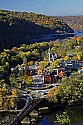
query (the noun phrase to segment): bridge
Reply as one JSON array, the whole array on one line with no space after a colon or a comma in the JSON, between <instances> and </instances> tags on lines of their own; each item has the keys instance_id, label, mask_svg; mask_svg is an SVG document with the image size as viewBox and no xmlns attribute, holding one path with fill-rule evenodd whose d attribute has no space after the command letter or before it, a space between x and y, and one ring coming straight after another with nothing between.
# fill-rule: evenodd
<instances>
[{"instance_id":1,"label":"bridge","mask_svg":"<svg viewBox=\"0 0 83 125\"><path fill-rule=\"evenodd\" d=\"M0 120L0 125L19 125L17 124L21 125L21 121L27 116L29 116L29 113L33 111L38 105L38 104L44 100L44 98L37 99L36 98L33 102L32 99L29 97L23 99L26 100L26 104L19 114L17 116L11 115L13 116L6 116L1 122Z\"/></svg>"}]
</instances>

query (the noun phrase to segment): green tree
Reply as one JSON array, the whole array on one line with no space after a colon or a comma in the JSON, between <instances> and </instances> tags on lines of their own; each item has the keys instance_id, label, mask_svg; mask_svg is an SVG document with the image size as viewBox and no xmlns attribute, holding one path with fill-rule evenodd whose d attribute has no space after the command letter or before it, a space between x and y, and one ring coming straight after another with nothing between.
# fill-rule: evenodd
<instances>
[{"instance_id":1,"label":"green tree","mask_svg":"<svg viewBox=\"0 0 83 125\"><path fill-rule=\"evenodd\" d=\"M63 112L62 114L56 114L56 118L57 120L53 122L58 123L62 125L72 125L70 123L70 119L68 115L67 116L67 112Z\"/></svg>"}]
</instances>

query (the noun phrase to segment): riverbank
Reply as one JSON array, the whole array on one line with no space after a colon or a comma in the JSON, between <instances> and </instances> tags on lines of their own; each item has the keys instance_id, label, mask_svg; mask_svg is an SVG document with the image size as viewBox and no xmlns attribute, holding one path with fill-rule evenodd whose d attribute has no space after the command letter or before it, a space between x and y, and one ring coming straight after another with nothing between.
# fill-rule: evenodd
<instances>
[{"instance_id":1,"label":"riverbank","mask_svg":"<svg viewBox=\"0 0 83 125\"><path fill-rule=\"evenodd\" d=\"M56 114L60 115L64 112L67 112L69 118L71 122L69 123L72 125L83 125L83 106L75 106L77 107L73 107L60 110L52 112L51 113L44 116L43 117L40 122L39 122L35 125L60 125L58 123L54 123L55 120L56 122Z\"/></svg>"}]
</instances>

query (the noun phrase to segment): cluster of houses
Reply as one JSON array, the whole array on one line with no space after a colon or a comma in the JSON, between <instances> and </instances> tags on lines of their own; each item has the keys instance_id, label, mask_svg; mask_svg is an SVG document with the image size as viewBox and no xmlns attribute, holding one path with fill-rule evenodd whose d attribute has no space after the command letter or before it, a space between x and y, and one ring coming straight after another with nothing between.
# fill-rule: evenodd
<instances>
[{"instance_id":1,"label":"cluster of houses","mask_svg":"<svg viewBox=\"0 0 83 125\"><path fill-rule=\"evenodd\" d=\"M61 68L53 69L53 71L47 70L43 70L41 75L37 75L37 73L36 73L38 69L37 68L35 69L36 68L32 69L32 75L34 83L35 84L42 84L40 83L46 84L50 84L51 82L51 84L55 83L65 75L65 68Z\"/></svg>"},{"instance_id":2,"label":"cluster of houses","mask_svg":"<svg viewBox=\"0 0 83 125\"><path fill-rule=\"evenodd\" d=\"M57 82L58 80L61 81L61 79L65 76L69 77L70 76L72 71L74 70L78 70L79 73L83 73L83 66L82 68L83 62L81 61L82 62L77 61L69 60L68 61L64 61L60 62L59 67L56 69L51 70L53 71L47 70L43 70L41 75L39 75L37 74L38 66L39 65L34 65L29 67L27 66L19 66L17 67L18 71L21 71L22 69L22 74L29 75L33 77L33 80L34 84L52 84ZM22 86L25 86L23 84L26 82L22 81ZM12 68L11 70L13 70Z\"/></svg>"},{"instance_id":3,"label":"cluster of houses","mask_svg":"<svg viewBox=\"0 0 83 125\"><path fill-rule=\"evenodd\" d=\"M49 84L49 83L53 84L51 83L55 83L59 80L60 80L65 76L69 77L71 75L72 71L78 71L79 73L83 73L83 66L82 68L83 62L81 61L82 62L79 61L70 60L66 61L62 61L57 69L54 69L50 72L48 69L47 71L45 70L41 73L43 74L39 76L36 74L33 75L33 79L35 83L39 83L37 82L42 83Z\"/></svg>"},{"instance_id":4,"label":"cluster of houses","mask_svg":"<svg viewBox=\"0 0 83 125\"><path fill-rule=\"evenodd\" d=\"M28 66L22 65L20 67L20 65L14 68L11 68L11 72L12 71L16 69L22 73L22 75L28 75L33 77L34 84L39 84L44 83L42 84L47 84L51 83L52 84L57 82L58 80L61 81L61 79L65 76L69 77L70 76L72 71L75 70L73 71L78 71L79 73L83 73L83 61L67 60L66 61L64 60L62 61L61 61L58 67L56 68L58 69L53 69L52 71L48 70L43 69L45 70L43 70L41 75L38 75L37 72L39 70L38 68L38 64L32 66ZM48 54L48 59L49 63L50 63L56 59L57 59L58 56L57 53L50 53L50 49L49 47ZM24 81L21 83L24 84ZM72 56L71 54L70 56Z\"/></svg>"}]
</instances>

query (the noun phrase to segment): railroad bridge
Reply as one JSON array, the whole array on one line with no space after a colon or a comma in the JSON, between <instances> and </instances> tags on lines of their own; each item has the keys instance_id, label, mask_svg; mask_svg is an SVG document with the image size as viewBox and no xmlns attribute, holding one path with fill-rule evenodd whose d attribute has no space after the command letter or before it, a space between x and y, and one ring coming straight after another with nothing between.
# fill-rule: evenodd
<instances>
[{"instance_id":1,"label":"railroad bridge","mask_svg":"<svg viewBox=\"0 0 83 125\"><path fill-rule=\"evenodd\" d=\"M0 120L0 125L21 125L21 121L27 116L29 118L30 122L31 125L30 115L29 115L33 110L37 109L39 111L38 109L41 107L47 107L45 106L49 107L53 106L52 105L46 102L48 101L44 98L34 99L33 102L31 98L29 98L27 99L28 98L23 98L26 99L26 104L24 107L17 116L11 115L13 116L6 116L1 122Z\"/></svg>"}]
</instances>

